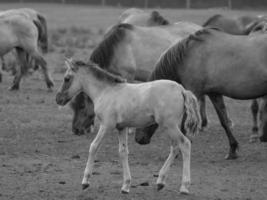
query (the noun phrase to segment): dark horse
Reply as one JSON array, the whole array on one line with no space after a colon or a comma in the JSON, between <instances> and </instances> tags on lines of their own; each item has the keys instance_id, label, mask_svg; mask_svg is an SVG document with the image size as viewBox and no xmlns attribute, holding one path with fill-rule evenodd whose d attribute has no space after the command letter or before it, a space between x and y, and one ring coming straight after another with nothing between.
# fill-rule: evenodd
<instances>
[{"instance_id":1,"label":"dark horse","mask_svg":"<svg viewBox=\"0 0 267 200\"><path fill-rule=\"evenodd\" d=\"M252 33L259 32L265 32L266 23L267 19L266 16L246 16L248 15L237 17L229 17L218 14L209 18L203 25L203 27L212 27L217 28L227 33L235 35L248 35ZM250 142L253 142L257 140L259 135L257 131L262 132L263 130L264 125L260 124L260 128L258 128L258 112L263 113L263 106L258 103L257 99L253 99L251 105L251 110L253 118L252 133L250 137ZM204 98L200 100L201 114L203 120L202 124L207 125L208 122L207 119L206 111L205 106L205 98L203 97ZM259 101L263 103L265 101Z\"/></svg>"},{"instance_id":2,"label":"dark horse","mask_svg":"<svg viewBox=\"0 0 267 200\"><path fill-rule=\"evenodd\" d=\"M267 95L267 59L266 55L267 43L267 35L265 34L247 37L248 36L238 36L232 35L213 29L206 28L201 30L172 46L162 55L149 79L150 81L160 79L169 79L182 84L186 89L191 90L200 100L203 95L208 95L215 108L221 123L226 132L230 146L230 150L227 159L235 159L237 156L236 151L238 147L238 143L232 133L232 125L227 113L223 98L223 96L227 96L231 98L240 99L253 99ZM146 131L138 131L136 134L136 142L148 143L158 125L154 124Z\"/></svg>"}]
</instances>

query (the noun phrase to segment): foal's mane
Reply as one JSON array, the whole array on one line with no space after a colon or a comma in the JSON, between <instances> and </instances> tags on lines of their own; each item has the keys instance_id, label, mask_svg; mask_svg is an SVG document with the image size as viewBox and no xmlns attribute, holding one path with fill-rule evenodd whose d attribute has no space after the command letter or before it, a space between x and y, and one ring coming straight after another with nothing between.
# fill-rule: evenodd
<instances>
[{"instance_id":1,"label":"foal's mane","mask_svg":"<svg viewBox=\"0 0 267 200\"><path fill-rule=\"evenodd\" d=\"M194 45L195 44L200 42L204 42L206 37L203 37L203 36L212 34L211 30L219 30L215 28L204 28L200 30L195 32L195 33L190 35L184 39L170 47L166 52L162 54L154 69L149 78L149 81L160 79L169 79L177 82L180 83L181 81L177 74L177 68L182 65L186 55L188 54L190 50Z\"/></svg>"},{"instance_id":2,"label":"foal's mane","mask_svg":"<svg viewBox=\"0 0 267 200\"><path fill-rule=\"evenodd\" d=\"M202 26L204 27L208 26L215 21L221 17L223 16L219 14L215 14L217 15L214 15L207 20Z\"/></svg>"},{"instance_id":3,"label":"foal's mane","mask_svg":"<svg viewBox=\"0 0 267 200\"><path fill-rule=\"evenodd\" d=\"M127 30L133 30L134 26L130 24L129 24L124 23L113 26L109 32L105 34L103 41L102 40L96 48L95 48L90 57L90 61L91 61L99 65L100 68L106 69L110 66L115 50L119 43L125 39Z\"/></svg>"},{"instance_id":4,"label":"foal's mane","mask_svg":"<svg viewBox=\"0 0 267 200\"><path fill-rule=\"evenodd\" d=\"M74 66L83 67L85 68L93 74L96 78L107 82L111 84L114 83L122 83L126 82L126 80L119 76L113 74L101 68L96 64L92 62L85 63L85 62L78 60L74 61L72 61L72 62Z\"/></svg>"},{"instance_id":5,"label":"foal's mane","mask_svg":"<svg viewBox=\"0 0 267 200\"><path fill-rule=\"evenodd\" d=\"M159 25L169 25L170 23L169 21L162 16L159 12L154 10L154 11L151 12L151 17L153 21Z\"/></svg>"}]
</instances>

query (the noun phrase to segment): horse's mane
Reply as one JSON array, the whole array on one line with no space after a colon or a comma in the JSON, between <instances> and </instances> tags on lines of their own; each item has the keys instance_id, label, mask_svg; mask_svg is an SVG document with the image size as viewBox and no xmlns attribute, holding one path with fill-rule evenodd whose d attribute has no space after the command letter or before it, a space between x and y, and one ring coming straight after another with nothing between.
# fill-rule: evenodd
<instances>
[{"instance_id":1,"label":"horse's mane","mask_svg":"<svg viewBox=\"0 0 267 200\"><path fill-rule=\"evenodd\" d=\"M161 15L160 14L159 12L154 10L154 11L151 12L151 17L153 21L159 25L168 25L171 23Z\"/></svg>"},{"instance_id":2,"label":"horse's mane","mask_svg":"<svg viewBox=\"0 0 267 200\"><path fill-rule=\"evenodd\" d=\"M208 26L213 22L217 20L219 18L223 16L219 14L215 14L217 15L214 15L207 20L202 26L204 27Z\"/></svg>"},{"instance_id":3,"label":"horse's mane","mask_svg":"<svg viewBox=\"0 0 267 200\"><path fill-rule=\"evenodd\" d=\"M122 83L126 82L126 80L119 76L113 74L101 68L96 64L90 61L86 63L82 61L78 60L72 61L73 65L80 67L84 67L88 70L97 78L110 83Z\"/></svg>"},{"instance_id":4,"label":"horse's mane","mask_svg":"<svg viewBox=\"0 0 267 200\"><path fill-rule=\"evenodd\" d=\"M205 41L206 37L202 37L205 35L209 35L212 34L211 30L219 30L215 28L204 28L200 30L195 32L195 33L190 35L184 39L170 47L164 54L162 54L154 69L149 78L149 81L160 79L167 79L175 81L179 83L181 82L181 81L177 74L177 66L181 66L183 63L185 56L194 44L197 43Z\"/></svg>"},{"instance_id":5,"label":"horse's mane","mask_svg":"<svg viewBox=\"0 0 267 200\"><path fill-rule=\"evenodd\" d=\"M115 49L120 42L123 41L126 35L126 31L129 30L133 30L134 26L130 24L123 23L113 26L111 29L104 37L103 41L95 48L90 57L90 61L91 61L99 65L100 68L106 69L108 68L111 62L114 55Z\"/></svg>"}]
</instances>

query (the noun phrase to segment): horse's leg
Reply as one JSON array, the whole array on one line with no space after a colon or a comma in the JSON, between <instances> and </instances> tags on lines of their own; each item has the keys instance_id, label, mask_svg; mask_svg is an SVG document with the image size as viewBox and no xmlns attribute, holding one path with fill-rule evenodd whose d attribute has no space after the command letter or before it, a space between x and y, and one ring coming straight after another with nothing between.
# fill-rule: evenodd
<instances>
[{"instance_id":1,"label":"horse's leg","mask_svg":"<svg viewBox=\"0 0 267 200\"><path fill-rule=\"evenodd\" d=\"M203 94L202 96L198 98L199 102L200 110L201 120L202 118L201 130L203 131L206 126L207 128L208 122L206 111L206 102L205 97Z\"/></svg>"},{"instance_id":2,"label":"horse's leg","mask_svg":"<svg viewBox=\"0 0 267 200\"><path fill-rule=\"evenodd\" d=\"M17 90L19 89L19 85L22 77L22 66L25 66L26 64L25 56L23 55L25 55L23 50L19 48L16 48L18 63L20 63L16 65L16 69L15 76L13 80L13 84L12 85L9 89L10 90Z\"/></svg>"},{"instance_id":3,"label":"horse's leg","mask_svg":"<svg viewBox=\"0 0 267 200\"><path fill-rule=\"evenodd\" d=\"M253 119L252 134L250 137L250 142L254 142L259 138L258 131L258 115L259 107L257 99L253 99L255 100L252 100L251 106L251 110Z\"/></svg>"},{"instance_id":4,"label":"horse's leg","mask_svg":"<svg viewBox=\"0 0 267 200\"><path fill-rule=\"evenodd\" d=\"M36 65L41 66L42 71L45 79L46 84L48 88L49 89L53 89L51 88L55 85L54 84L50 75L48 71L47 64L47 63L44 59L40 54L36 52L36 53L32 55L33 57L36 61Z\"/></svg>"},{"instance_id":5,"label":"horse's leg","mask_svg":"<svg viewBox=\"0 0 267 200\"><path fill-rule=\"evenodd\" d=\"M221 124L225 130L226 133L229 141L230 146L230 150L228 156L227 154L226 159L236 159L237 157L236 151L238 148L238 143L232 133L232 123L228 116L224 101L222 95L213 94L209 94L209 98L210 98L214 106L220 120Z\"/></svg>"},{"instance_id":6,"label":"horse's leg","mask_svg":"<svg viewBox=\"0 0 267 200\"><path fill-rule=\"evenodd\" d=\"M0 82L2 82L2 70L4 70L6 68L5 63L4 56L0 56L1 62L0 75Z\"/></svg>"},{"instance_id":7,"label":"horse's leg","mask_svg":"<svg viewBox=\"0 0 267 200\"><path fill-rule=\"evenodd\" d=\"M89 152L89 156L88 159L84 173L83 179L82 182L82 188L85 189L90 186L89 178L91 177L93 169L94 162L95 160L95 156L99 148L101 142L106 133L106 129L105 127L101 125L97 134L90 146Z\"/></svg>"},{"instance_id":8,"label":"horse's leg","mask_svg":"<svg viewBox=\"0 0 267 200\"><path fill-rule=\"evenodd\" d=\"M260 126L259 125L260 138L259 136L260 141L265 142L267 142L267 96L265 96L261 98L260 105L260 124L259 122Z\"/></svg>"},{"instance_id":9,"label":"horse's leg","mask_svg":"<svg viewBox=\"0 0 267 200\"><path fill-rule=\"evenodd\" d=\"M129 193L130 190L131 178L130 170L128 160L128 153L129 155L128 148L128 128L126 128L118 132L119 146L119 154L123 169L123 184L121 190L122 193Z\"/></svg>"},{"instance_id":10,"label":"horse's leg","mask_svg":"<svg viewBox=\"0 0 267 200\"><path fill-rule=\"evenodd\" d=\"M29 47L25 48L25 51L36 61L36 65L41 66L48 89L50 89L51 90L54 85L54 84L48 72L47 65L47 63L43 57L39 52L37 46L33 47L35 46L27 46Z\"/></svg>"},{"instance_id":11,"label":"horse's leg","mask_svg":"<svg viewBox=\"0 0 267 200\"><path fill-rule=\"evenodd\" d=\"M170 153L168 157L160 171L159 174L157 181L158 190L162 189L165 185L167 174L173 161L178 154L180 149L182 154L183 160L182 185L181 183L180 191L181 193L188 194L189 192L189 188L191 180L190 171L190 163L191 147L191 143L189 139L183 135L183 134L178 127L176 128L166 130L171 139L171 142Z\"/></svg>"}]
</instances>

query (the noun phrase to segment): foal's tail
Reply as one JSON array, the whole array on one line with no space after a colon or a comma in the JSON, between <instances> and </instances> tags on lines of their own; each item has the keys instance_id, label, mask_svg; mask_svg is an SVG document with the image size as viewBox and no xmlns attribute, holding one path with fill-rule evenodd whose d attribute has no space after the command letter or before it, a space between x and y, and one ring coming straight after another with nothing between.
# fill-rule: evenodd
<instances>
[{"instance_id":1,"label":"foal's tail","mask_svg":"<svg viewBox=\"0 0 267 200\"><path fill-rule=\"evenodd\" d=\"M185 115L184 128L186 132L186 133L190 133L194 135L198 133L200 129L201 121L201 117L199 111L199 106L196 98L193 93L189 91L184 89L182 92L184 99Z\"/></svg>"}]
</instances>

